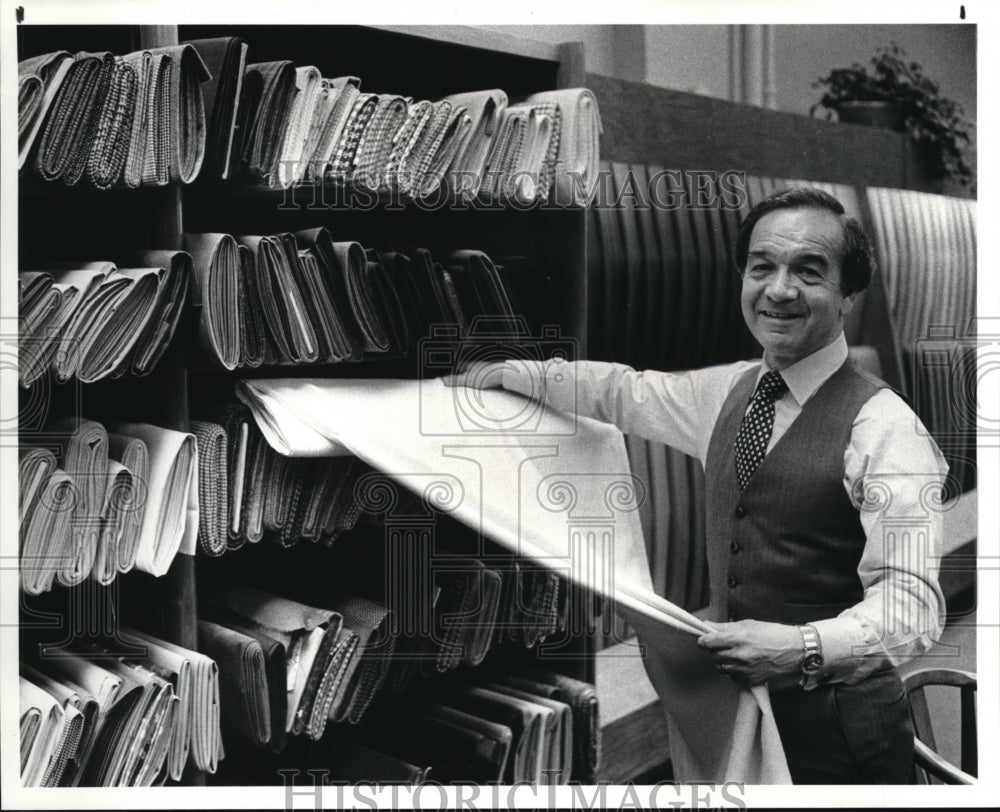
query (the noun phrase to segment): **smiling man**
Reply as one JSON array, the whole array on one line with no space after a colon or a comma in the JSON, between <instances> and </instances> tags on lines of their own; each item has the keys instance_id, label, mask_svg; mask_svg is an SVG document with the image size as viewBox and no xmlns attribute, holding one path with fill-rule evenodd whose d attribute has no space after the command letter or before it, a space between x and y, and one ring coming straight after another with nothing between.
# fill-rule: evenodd
<instances>
[{"instance_id":1,"label":"smiling man","mask_svg":"<svg viewBox=\"0 0 1000 812\"><path fill-rule=\"evenodd\" d=\"M927 649L940 633L943 601L937 579L941 515L925 507L927 487L941 485L947 470L941 454L911 409L883 382L852 367L843 330L845 317L875 268L870 240L834 197L813 189L789 189L762 201L743 220L736 244L743 317L764 352L762 360L681 373L639 372L621 364L552 361L534 366L512 362L483 365L453 379L453 383L543 394L549 405L616 424L623 432L664 443L697 457L705 467L710 605L704 613L714 630L698 639L722 673L742 682L767 684L794 783L905 783L910 777L913 749L909 710L895 666ZM892 521L916 516L926 518L926 546L918 533L893 532ZM562 383L541 387L536 375Z\"/></svg>"}]
</instances>

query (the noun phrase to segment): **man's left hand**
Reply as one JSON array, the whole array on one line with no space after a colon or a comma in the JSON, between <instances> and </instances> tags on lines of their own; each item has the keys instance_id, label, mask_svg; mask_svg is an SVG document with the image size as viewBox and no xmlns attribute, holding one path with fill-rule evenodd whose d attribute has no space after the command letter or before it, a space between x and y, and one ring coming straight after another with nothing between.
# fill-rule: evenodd
<instances>
[{"instance_id":1,"label":"man's left hand","mask_svg":"<svg viewBox=\"0 0 1000 812\"><path fill-rule=\"evenodd\" d=\"M697 644L710 653L721 673L739 681L755 684L767 682L774 686L795 684L801 676L801 665L803 654L803 645L801 633L796 626L751 620L744 620L730 623L709 623L713 630L698 638Z\"/></svg>"}]
</instances>

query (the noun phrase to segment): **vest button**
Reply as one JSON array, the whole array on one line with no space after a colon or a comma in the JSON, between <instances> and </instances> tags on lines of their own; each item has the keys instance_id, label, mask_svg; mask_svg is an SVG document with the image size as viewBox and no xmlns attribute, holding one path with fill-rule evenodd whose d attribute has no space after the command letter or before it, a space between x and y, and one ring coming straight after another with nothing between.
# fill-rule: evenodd
<instances>
[{"instance_id":1,"label":"vest button","mask_svg":"<svg viewBox=\"0 0 1000 812\"><path fill-rule=\"evenodd\" d=\"M741 548L738 542L734 541L730 544L730 550L732 554L738 553Z\"/></svg>"},{"instance_id":2,"label":"vest button","mask_svg":"<svg viewBox=\"0 0 1000 812\"><path fill-rule=\"evenodd\" d=\"M728 577L727 583L730 588L735 588L738 584L738 580L736 576L732 575Z\"/></svg>"},{"instance_id":3,"label":"vest button","mask_svg":"<svg viewBox=\"0 0 1000 812\"><path fill-rule=\"evenodd\" d=\"M735 510L735 515L737 519L741 519L745 517L746 513L745 509L742 505L738 505Z\"/></svg>"}]
</instances>

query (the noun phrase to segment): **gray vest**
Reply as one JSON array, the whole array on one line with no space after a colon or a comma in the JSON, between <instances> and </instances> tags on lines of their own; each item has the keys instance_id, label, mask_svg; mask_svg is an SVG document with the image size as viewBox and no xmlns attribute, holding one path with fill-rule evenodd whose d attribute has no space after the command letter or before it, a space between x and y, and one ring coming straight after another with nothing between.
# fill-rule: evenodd
<instances>
[{"instance_id":1,"label":"gray vest","mask_svg":"<svg viewBox=\"0 0 1000 812\"><path fill-rule=\"evenodd\" d=\"M756 369L741 377L725 402L711 438L706 461L707 552L710 582L711 619L718 621L747 619L798 624L831 617L864 598L857 570L866 540L857 510L848 498L844 485L844 457L855 418L864 404L885 384L845 363L817 390L782 437L768 453L741 493L736 481L733 446L756 382Z\"/></svg>"}]
</instances>

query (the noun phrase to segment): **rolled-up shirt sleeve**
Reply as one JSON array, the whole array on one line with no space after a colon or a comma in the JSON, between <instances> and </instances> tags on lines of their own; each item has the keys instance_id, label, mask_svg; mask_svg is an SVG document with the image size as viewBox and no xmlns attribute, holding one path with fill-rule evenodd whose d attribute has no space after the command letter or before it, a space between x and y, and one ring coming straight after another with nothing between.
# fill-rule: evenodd
<instances>
[{"instance_id":1,"label":"rolled-up shirt sleeve","mask_svg":"<svg viewBox=\"0 0 1000 812\"><path fill-rule=\"evenodd\" d=\"M864 590L863 600L837 617L812 623L819 633L826 663L822 681L856 683L877 670L901 663L927 650L940 635L943 620L944 602L938 581L941 551L943 482L948 468L939 450L913 412L891 390L882 390L863 407L855 421L845 457L845 488L858 510L867 541L857 570Z\"/></svg>"}]
</instances>

